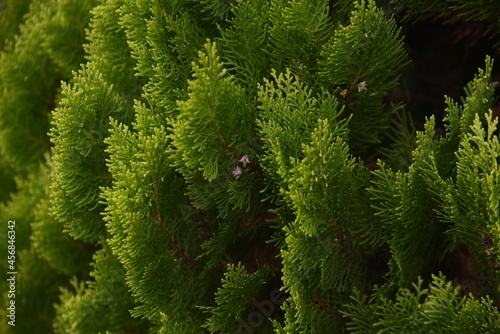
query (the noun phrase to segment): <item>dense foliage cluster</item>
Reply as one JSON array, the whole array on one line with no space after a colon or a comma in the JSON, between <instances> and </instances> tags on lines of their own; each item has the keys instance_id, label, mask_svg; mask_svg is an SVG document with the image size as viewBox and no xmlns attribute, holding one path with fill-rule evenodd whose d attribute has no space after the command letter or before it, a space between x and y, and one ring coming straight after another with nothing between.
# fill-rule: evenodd
<instances>
[{"instance_id":1,"label":"dense foliage cluster","mask_svg":"<svg viewBox=\"0 0 500 334\"><path fill-rule=\"evenodd\" d=\"M1 270L7 273L7 221L16 221L16 327L5 321L9 312L8 281L1 281L1 333L305 333L458 333L495 333L500 331L500 149L496 108L493 58L483 54L483 64L466 87L463 99L441 96L445 103L444 118L429 116L418 132L413 123L411 111L412 49L402 25L428 18L477 23L491 40L492 50L498 47L500 3L494 1L258 0L0 0L0 216Z\"/></svg>"}]
</instances>

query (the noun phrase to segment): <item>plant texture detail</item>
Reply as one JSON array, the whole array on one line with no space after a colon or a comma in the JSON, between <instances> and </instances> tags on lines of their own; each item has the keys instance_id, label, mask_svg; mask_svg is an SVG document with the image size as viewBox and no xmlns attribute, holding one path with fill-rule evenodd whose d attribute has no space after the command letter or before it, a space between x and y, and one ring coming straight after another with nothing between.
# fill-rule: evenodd
<instances>
[{"instance_id":1,"label":"plant texture detail","mask_svg":"<svg viewBox=\"0 0 500 334\"><path fill-rule=\"evenodd\" d=\"M500 154L496 57L500 50L500 1L321 0L0 0L0 235L4 249L0 333L173 333L500 333Z\"/></svg>"}]
</instances>

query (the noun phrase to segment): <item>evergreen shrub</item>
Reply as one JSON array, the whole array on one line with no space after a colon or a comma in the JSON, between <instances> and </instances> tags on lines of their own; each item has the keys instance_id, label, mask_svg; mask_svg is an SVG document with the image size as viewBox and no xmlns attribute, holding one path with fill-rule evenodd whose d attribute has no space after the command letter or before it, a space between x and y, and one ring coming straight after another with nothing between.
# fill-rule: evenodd
<instances>
[{"instance_id":1,"label":"evergreen shrub","mask_svg":"<svg viewBox=\"0 0 500 334\"><path fill-rule=\"evenodd\" d=\"M16 281L1 280L0 333L452 333L500 333L500 152L494 59L500 48L500 1L321 0L0 0L0 216L1 270ZM8 245L15 245L15 260L8 260ZM465 85L463 98L452 88ZM15 319L10 308L15 301Z\"/></svg>"}]
</instances>

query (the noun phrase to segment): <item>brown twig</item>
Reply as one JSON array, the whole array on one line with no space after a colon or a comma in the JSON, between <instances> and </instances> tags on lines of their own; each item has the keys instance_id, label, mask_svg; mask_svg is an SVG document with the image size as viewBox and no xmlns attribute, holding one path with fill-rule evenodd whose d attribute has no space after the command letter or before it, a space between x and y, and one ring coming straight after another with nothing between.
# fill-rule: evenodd
<instances>
[{"instance_id":1,"label":"brown twig","mask_svg":"<svg viewBox=\"0 0 500 334\"><path fill-rule=\"evenodd\" d=\"M341 232L338 228L335 228L337 235L338 241L343 253L351 260L355 263L361 266L362 266L366 265L366 261L360 258L351 252L348 248L346 244L346 242L348 239L346 235Z\"/></svg>"},{"instance_id":2,"label":"brown twig","mask_svg":"<svg viewBox=\"0 0 500 334\"><path fill-rule=\"evenodd\" d=\"M337 320L342 320L343 318L342 316L332 310L328 307L323 304L317 293L315 293L314 292L313 297L316 303L316 307L322 310L333 318Z\"/></svg>"},{"instance_id":3,"label":"brown twig","mask_svg":"<svg viewBox=\"0 0 500 334\"><path fill-rule=\"evenodd\" d=\"M156 218L160 228L162 232L165 232L165 228L163 222L163 220L160 214L158 212Z\"/></svg>"},{"instance_id":4,"label":"brown twig","mask_svg":"<svg viewBox=\"0 0 500 334\"><path fill-rule=\"evenodd\" d=\"M173 239L171 239L169 243L171 248L172 252L181 259L181 261L188 265L190 269L195 270L197 267L196 263L190 258L185 254L185 253Z\"/></svg>"}]
</instances>

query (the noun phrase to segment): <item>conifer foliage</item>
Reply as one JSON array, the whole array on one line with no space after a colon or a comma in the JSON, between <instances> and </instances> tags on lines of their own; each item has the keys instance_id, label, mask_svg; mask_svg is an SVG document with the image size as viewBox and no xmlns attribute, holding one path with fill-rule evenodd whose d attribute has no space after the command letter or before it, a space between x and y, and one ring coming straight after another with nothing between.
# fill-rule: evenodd
<instances>
[{"instance_id":1,"label":"conifer foliage","mask_svg":"<svg viewBox=\"0 0 500 334\"><path fill-rule=\"evenodd\" d=\"M404 103L394 97L412 60L399 18L417 20L430 15L457 15L492 25L487 31L497 39L499 6L487 1L446 0L430 2L357 0L334 1L322 0L195 0L37 0L0 2L1 51L0 56L0 178L5 194L0 195L1 239L7 245L6 221L15 220L17 258L16 327L2 321L0 332L59 333L413 333L500 332L500 185L498 123L495 107L494 60L489 56L466 87L463 100L445 97L444 131L438 134L436 116L428 117L422 131L416 131ZM7 319L10 299L2 298L2 319ZM10 288L5 281L0 284L3 293Z\"/></svg>"}]
</instances>

